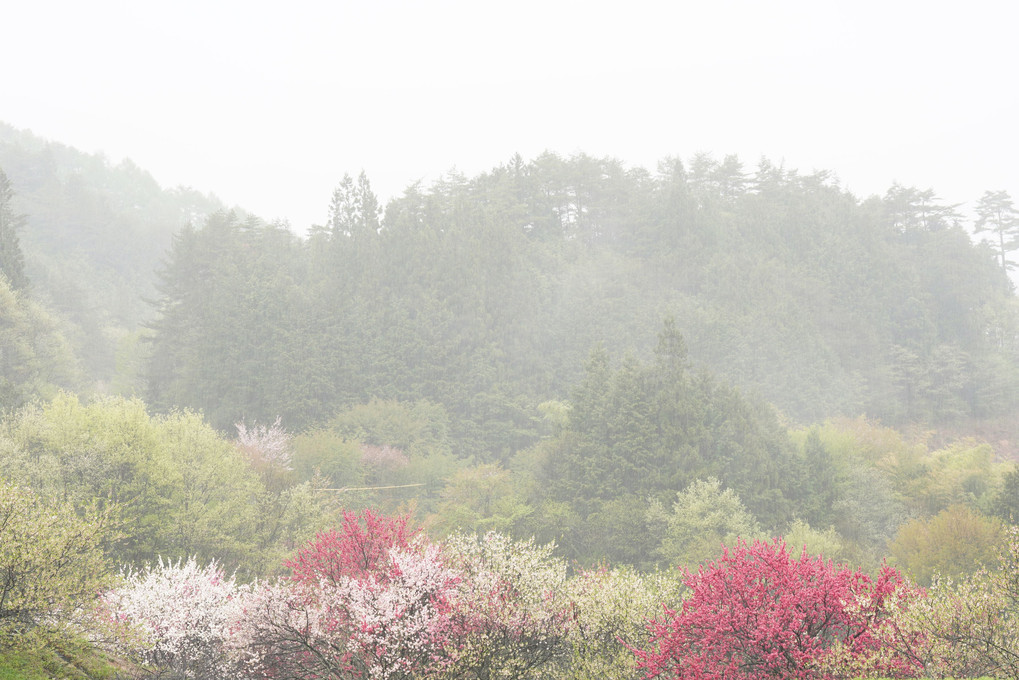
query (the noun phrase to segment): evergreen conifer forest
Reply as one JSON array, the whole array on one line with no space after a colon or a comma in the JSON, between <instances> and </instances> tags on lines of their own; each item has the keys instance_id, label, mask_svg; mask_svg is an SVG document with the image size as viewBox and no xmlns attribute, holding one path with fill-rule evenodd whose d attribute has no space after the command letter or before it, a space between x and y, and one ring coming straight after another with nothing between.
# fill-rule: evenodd
<instances>
[{"instance_id":1,"label":"evergreen conifer forest","mask_svg":"<svg viewBox=\"0 0 1019 680\"><path fill-rule=\"evenodd\" d=\"M1000 186L972 198L971 214L941 200L934 189L891 185L883 196L854 196L827 172L804 174L771 161L701 154L644 168L586 154L518 156L472 178L453 171L382 204L365 172L340 175L323 225L274 223L185 187L166 189L129 160L117 164L0 123L0 678L546 678L1019 678L1019 306L1010 274L1019 258L1019 210Z\"/></svg>"}]
</instances>

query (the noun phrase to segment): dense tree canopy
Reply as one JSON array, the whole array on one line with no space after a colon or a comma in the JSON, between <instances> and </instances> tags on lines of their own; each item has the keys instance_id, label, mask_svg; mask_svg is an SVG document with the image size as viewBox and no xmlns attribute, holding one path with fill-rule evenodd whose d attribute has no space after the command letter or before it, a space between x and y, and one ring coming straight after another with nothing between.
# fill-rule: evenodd
<instances>
[{"instance_id":1,"label":"dense tree canopy","mask_svg":"<svg viewBox=\"0 0 1019 680\"><path fill-rule=\"evenodd\" d=\"M153 404L200 407L219 428L243 417L270 421L280 414L291 428L324 421L339 409L372 399L429 400L445 407L461 450L500 459L536 440L535 405L567 394L581 377L578 369L594 344L647 357L653 330L669 315L686 341L690 360L763 397L796 420L865 413L889 423L948 423L1009 413L1015 408L1016 347L1008 282L989 251L972 245L952 207L943 205L932 192L894 186L884 198L857 199L823 174L803 176L765 161L749 172L735 158L664 162L655 175L605 159L544 155L527 164L521 158L474 178L451 174L427 189L414 185L381 212L366 176L343 179L333 198L329 223L301 241L282 228L223 213L179 233L163 270L148 388Z\"/></svg>"},{"instance_id":2,"label":"dense tree canopy","mask_svg":"<svg viewBox=\"0 0 1019 680\"><path fill-rule=\"evenodd\" d=\"M0 168L0 272L11 287L16 290L27 287L28 282L24 267L24 257L20 247L19 233L25 221L25 216L16 212L13 204L14 192L7 175Z\"/></svg>"},{"instance_id":3,"label":"dense tree canopy","mask_svg":"<svg viewBox=\"0 0 1019 680\"><path fill-rule=\"evenodd\" d=\"M23 254L23 275L30 281L33 295L69 327L66 335L92 380L108 382L114 374L118 341L152 313L145 300L155 298L154 272L165 253L173 233L188 223L201 224L207 215L223 207L217 199L184 187L164 189L146 172L127 159L115 164L100 154L87 154L0 123L0 166L10 182L0 186L0 249L5 273L10 266L9 249L12 236L16 236ZM14 205L6 206L6 191L14 194ZM16 289L22 287L19 275L11 280Z\"/></svg>"},{"instance_id":4,"label":"dense tree canopy","mask_svg":"<svg viewBox=\"0 0 1019 680\"><path fill-rule=\"evenodd\" d=\"M117 505L122 513L119 533L110 537L110 553L121 563L140 565L159 556L170 558L197 556L206 560L216 558L229 567L260 573L289 553L293 546L312 532L325 515L307 484L293 479L275 479L264 469L260 472L239 445L223 438L194 413L176 411L166 416L150 416L141 401L109 398L85 404L75 397L63 393L42 407L26 407L6 421L0 435L0 475L30 487L46 499L61 499L82 510L94 502Z\"/></svg>"}]
</instances>

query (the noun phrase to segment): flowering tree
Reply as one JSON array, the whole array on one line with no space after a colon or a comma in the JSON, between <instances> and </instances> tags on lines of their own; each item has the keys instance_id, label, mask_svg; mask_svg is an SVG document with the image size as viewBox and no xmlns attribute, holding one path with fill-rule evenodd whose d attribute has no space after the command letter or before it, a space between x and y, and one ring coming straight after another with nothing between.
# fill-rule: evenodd
<instances>
[{"instance_id":1,"label":"flowering tree","mask_svg":"<svg viewBox=\"0 0 1019 680\"><path fill-rule=\"evenodd\" d=\"M271 678L366 678L392 680L407 678L521 678L560 654L572 610L564 595L566 565L551 557L552 546L537 548L532 541L518 543L494 533L481 537L457 535L440 547L407 529L407 518L393 519L366 512L359 515L348 513L341 529L320 535L289 562L291 578L260 587L249 600L234 644L249 676Z\"/></svg>"},{"instance_id":2,"label":"flowering tree","mask_svg":"<svg viewBox=\"0 0 1019 680\"><path fill-rule=\"evenodd\" d=\"M291 470L292 456L292 435L281 426L281 418L277 417L272 426L254 424L249 428L243 421L235 424L237 431L237 446L244 451L252 462L261 465L274 466L284 470Z\"/></svg>"},{"instance_id":3,"label":"flowering tree","mask_svg":"<svg viewBox=\"0 0 1019 680\"><path fill-rule=\"evenodd\" d=\"M390 547L387 562L378 564L373 572L339 576L336 580L322 579L316 584L294 580L261 586L249 601L233 644L248 677L309 679L318 678L393 680L434 677L450 665L447 657L440 654L454 628L453 615L460 576L444 565L438 547L417 541L407 549Z\"/></svg>"},{"instance_id":4,"label":"flowering tree","mask_svg":"<svg viewBox=\"0 0 1019 680\"><path fill-rule=\"evenodd\" d=\"M651 623L652 649L637 652L639 664L649 676L694 679L722 677L741 680L762 677L793 678L831 678L825 667L826 657L837 651L842 657L875 659L880 647L879 631L891 617L890 599L904 584L896 571L886 567L875 581L863 574L804 554L798 559L791 557L780 540L770 542L739 543L732 549L724 550L721 558L692 574L686 571L686 582L692 593L677 611L666 608L664 616ZM884 658L882 672L905 676L915 671L915 662L897 654Z\"/></svg>"},{"instance_id":5,"label":"flowering tree","mask_svg":"<svg viewBox=\"0 0 1019 680\"><path fill-rule=\"evenodd\" d=\"M248 673L255 677L290 678L369 678L394 679L435 675L448 663L442 653L453 630L452 615L458 600L459 573L448 567L438 546L431 545L407 526L407 517L388 518L367 510L359 514L346 512L341 528L320 534L285 564L292 570L289 578L259 587L248 603L234 645Z\"/></svg>"},{"instance_id":6,"label":"flowering tree","mask_svg":"<svg viewBox=\"0 0 1019 680\"><path fill-rule=\"evenodd\" d=\"M464 575L457 609L454 613L455 635L449 639L457 644L455 648L445 650L452 660L453 677L478 679L530 677L533 671L563 656L565 639L575 615L573 605L566 596L566 564L553 556L554 545L538 546L533 540L516 542L495 531L483 535L455 534L446 540L445 553L448 561Z\"/></svg>"},{"instance_id":7,"label":"flowering tree","mask_svg":"<svg viewBox=\"0 0 1019 680\"><path fill-rule=\"evenodd\" d=\"M408 516L393 518L380 515L369 509L359 513L344 511L342 527L319 533L314 541L299 550L295 557L285 563L292 573L293 581L313 587L323 580L337 585L345 578L360 578L371 574L383 579L388 571L391 548L407 549L419 529L408 529Z\"/></svg>"},{"instance_id":8,"label":"flowering tree","mask_svg":"<svg viewBox=\"0 0 1019 680\"><path fill-rule=\"evenodd\" d=\"M636 679L643 675L631 650L647 647L652 636L647 623L661 612L663 606L678 606L682 599L683 586L676 574L659 572L644 574L628 568L600 568L581 571L567 582L566 595L575 607L576 616L566 638L569 655L569 664L553 673L553 677L565 680L583 680L599 678Z\"/></svg>"},{"instance_id":9,"label":"flowering tree","mask_svg":"<svg viewBox=\"0 0 1019 680\"><path fill-rule=\"evenodd\" d=\"M220 678L230 669L231 663L227 653L227 642L244 606L244 600L249 591L247 586L237 585L233 577L226 577L221 567L213 561L202 568L193 557L186 561L163 562L136 572L127 572L122 586L104 596L107 614L122 627L120 651L140 660L143 665L156 674L167 673L180 678Z\"/></svg>"},{"instance_id":10,"label":"flowering tree","mask_svg":"<svg viewBox=\"0 0 1019 680\"><path fill-rule=\"evenodd\" d=\"M923 664L925 673L930 677L974 677L983 675L1019 679L1019 527L1013 526L1006 529L1006 539L999 549L997 570L982 569L957 583L942 579L936 579L924 598L913 601L905 615L896 618L905 635L919 641L908 650Z\"/></svg>"},{"instance_id":11,"label":"flowering tree","mask_svg":"<svg viewBox=\"0 0 1019 680\"><path fill-rule=\"evenodd\" d=\"M381 468L390 470L404 468L409 465L410 460L402 450L388 445L377 446L377 445L362 444L360 449L361 453L361 461L364 466L371 468Z\"/></svg>"}]
</instances>

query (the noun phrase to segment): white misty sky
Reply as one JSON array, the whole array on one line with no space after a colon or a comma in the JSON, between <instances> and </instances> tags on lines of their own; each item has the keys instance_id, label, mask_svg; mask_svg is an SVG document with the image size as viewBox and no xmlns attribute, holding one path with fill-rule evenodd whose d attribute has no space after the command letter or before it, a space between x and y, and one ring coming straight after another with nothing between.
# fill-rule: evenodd
<instances>
[{"instance_id":1,"label":"white misty sky","mask_svg":"<svg viewBox=\"0 0 1019 680\"><path fill-rule=\"evenodd\" d=\"M325 220L331 193L345 172L366 171L383 202L419 178L428 182L454 167L469 176L506 161L517 151L527 160L546 150L614 157L652 170L663 157L737 153L749 168L763 155L798 171L833 170L856 195L883 194L893 181L934 190L948 202L973 202L987 189L1007 189L1019 200L1019 91L1016 84L1019 51L1015 38L1019 7L1005 2L828 2L817 0L660 2L468 1L194 1L11 1L2 11L0 120L117 162L126 157L147 170L164 186L188 185L269 219L286 218L298 232Z\"/></svg>"}]
</instances>

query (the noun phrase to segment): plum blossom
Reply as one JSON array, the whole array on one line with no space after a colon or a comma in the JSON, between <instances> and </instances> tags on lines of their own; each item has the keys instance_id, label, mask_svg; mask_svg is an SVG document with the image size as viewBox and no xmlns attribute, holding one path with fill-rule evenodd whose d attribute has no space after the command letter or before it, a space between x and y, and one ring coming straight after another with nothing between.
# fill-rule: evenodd
<instances>
[{"instance_id":1,"label":"plum blossom","mask_svg":"<svg viewBox=\"0 0 1019 680\"><path fill-rule=\"evenodd\" d=\"M158 565L124 573L124 584L104 596L106 612L118 623L136 634L123 637L121 642L122 650L154 670L168 670L186 678L216 678L226 673L230 664L225 648L250 587L237 584L233 576L227 577L215 561L201 567L193 556L185 561L159 561Z\"/></svg>"},{"instance_id":2,"label":"plum blossom","mask_svg":"<svg viewBox=\"0 0 1019 680\"><path fill-rule=\"evenodd\" d=\"M249 599L234 642L238 656L253 677L331 677L388 680L434 676L449 665L448 659L437 651L444 649L450 636L455 634L453 613L456 609L460 576L444 564L439 547L418 541L408 548L392 547L382 573L346 574L334 579L322 578L317 584L289 579L261 586Z\"/></svg>"},{"instance_id":3,"label":"plum blossom","mask_svg":"<svg viewBox=\"0 0 1019 680\"><path fill-rule=\"evenodd\" d=\"M249 428L243 421L235 424L237 431L237 446L243 451L254 461L261 464L278 467L284 470L291 470L292 456L292 435L281 426L281 418L277 417L271 426L255 423Z\"/></svg>"}]
</instances>

